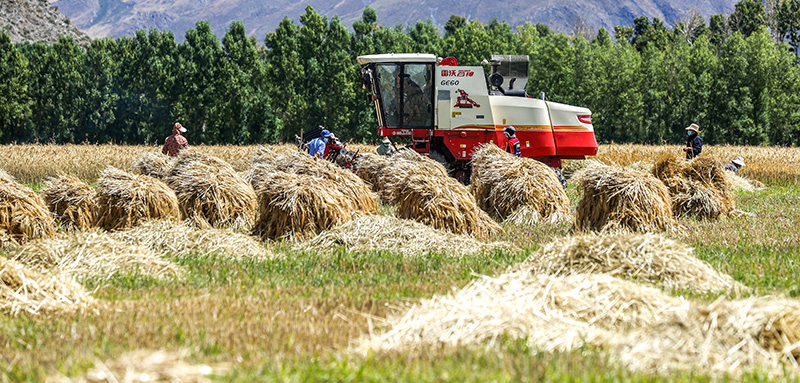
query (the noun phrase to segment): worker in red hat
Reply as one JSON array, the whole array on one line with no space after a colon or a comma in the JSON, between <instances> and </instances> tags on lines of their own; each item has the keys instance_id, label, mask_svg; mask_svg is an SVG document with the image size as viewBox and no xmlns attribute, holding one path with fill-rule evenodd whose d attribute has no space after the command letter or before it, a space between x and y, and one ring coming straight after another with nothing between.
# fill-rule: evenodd
<instances>
[{"instance_id":1,"label":"worker in red hat","mask_svg":"<svg viewBox=\"0 0 800 383\"><path fill-rule=\"evenodd\" d=\"M165 139L164 145L162 149L162 153L174 157L178 155L180 151L189 146L186 138L182 134L188 130L180 124L181 123L176 122L173 127L172 134Z\"/></svg>"}]
</instances>

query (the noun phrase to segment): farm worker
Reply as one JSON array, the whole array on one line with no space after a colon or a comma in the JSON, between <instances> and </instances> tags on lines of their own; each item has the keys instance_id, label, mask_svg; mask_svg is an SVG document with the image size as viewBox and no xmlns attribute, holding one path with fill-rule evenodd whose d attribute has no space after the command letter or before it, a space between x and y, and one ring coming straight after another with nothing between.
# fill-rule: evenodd
<instances>
[{"instance_id":1,"label":"farm worker","mask_svg":"<svg viewBox=\"0 0 800 383\"><path fill-rule=\"evenodd\" d=\"M686 160L692 159L696 157L701 153L702 149L703 141L699 134L699 126L693 122L689 127L686 128L687 133L688 137L687 139L687 143L683 150L686 154Z\"/></svg>"},{"instance_id":2,"label":"farm worker","mask_svg":"<svg viewBox=\"0 0 800 383\"><path fill-rule=\"evenodd\" d=\"M504 132L507 138L507 142L506 151L519 157L521 156L521 146L519 141L515 134L515 129L513 126L509 126L504 129Z\"/></svg>"},{"instance_id":3,"label":"farm worker","mask_svg":"<svg viewBox=\"0 0 800 383\"><path fill-rule=\"evenodd\" d=\"M329 143L325 146L324 158L332 162L335 162L342 149L344 146L342 142L336 137L334 133L330 132Z\"/></svg>"},{"instance_id":4,"label":"farm worker","mask_svg":"<svg viewBox=\"0 0 800 383\"><path fill-rule=\"evenodd\" d=\"M327 129L323 129L320 134L320 136L310 141L307 145L309 153L312 157L323 158L327 144L330 139L330 133Z\"/></svg>"},{"instance_id":5,"label":"farm worker","mask_svg":"<svg viewBox=\"0 0 800 383\"><path fill-rule=\"evenodd\" d=\"M379 155L386 156L394 154L396 150L392 147L390 139L388 137L384 137L381 144L376 149L377 154Z\"/></svg>"},{"instance_id":6,"label":"farm worker","mask_svg":"<svg viewBox=\"0 0 800 383\"><path fill-rule=\"evenodd\" d=\"M723 169L735 173L737 173L740 168L745 166L745 164L742 157L738 156L740 157L737 157L729 163L724 166Z\"/></svg>"},{"instance_id":7,"label":"farm worker","mask_svg":"<svg viewBox=\"0 0 800 383\"><path fill-rule=\"evenodd\" d=\"M180 124L181 123L176 122L173 127L172 134L165 139L164 145L162 149L162 154L167 154L172 157L177 156L181 150L188 147L188 140L181 134L186 132L188 130Z\"/></svg>"}]
</instances>

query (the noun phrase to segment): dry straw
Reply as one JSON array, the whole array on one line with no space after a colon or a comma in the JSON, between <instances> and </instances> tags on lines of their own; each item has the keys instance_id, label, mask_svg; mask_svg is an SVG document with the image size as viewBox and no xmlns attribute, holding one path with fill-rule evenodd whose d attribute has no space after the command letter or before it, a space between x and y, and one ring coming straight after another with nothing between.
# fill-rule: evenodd
<instances>
[{"instance_id":1,"label":"dry straw","mask_svg":"<svg viewBox=\"0 0 800 383\"><path fill-rule=\"evenodd\" d=\"M511 245L497 242L487 244L466 236L452 234L448 232L440 231L414 221L384 216L361 216L319 234L303 246L307 249L328 250L338 245L345 246L348 251L387 251L408 256L422 255L431 252L457 256L479 253L497 248L509 249Z\"/></svg>"},{"instance_id":2,"label":"dry straw","mask_svg":"<svg viewBox=\"0 0 800 383\"><path fill-rule=\"evenodd\" d=\"M293 150L280 152L268 149L259 149L252 160L254 164L249 179L257 190L260 183L270 178L273 173L285 173L312 177L326 181L325 185L330 185L353 203L354 210L366 214L377 214L377 201L369 186L357 176L348 170L341 168L331 162L313 158L304 152Z\"/></svg>"},{"instance_id":3,"label":"dry straw","mask_svg":"<svg viewBox=\"0 0 800 383\"><path fill-rule=\"evenodd\" d=\"M163 181L147 176L130 174L113 167L109 167L101 173L97 190L98 214L96 221L96 226L109 230L129 228L151 219L180 219L180 212L176 195Z\"/></svg>"},{"instance_id":4,"label":"dry straw","mask_svg":"<svg viewBox=\"0 0 800 383\"><path fill-rule=\"evenodd\" d=\"M718 293L732 291L743 291L747 288L726 274L718 272L709 265L696 257L690 247L657 234L643 234L621 233L622 234L600 236L592 234L574 236L551 242L535 253L524 264L536 274L558 275L602 273L634 281L651 283L667 290L690 291L696 293Z\"/></svg>"},{"instance_id":5,"label":"dry straw","mask_svg":"<svg viewBox=\"0 0 800 383\"><path fill-rule=\"evenodd\" d=\"M576 274L564 276L535 275L530 269L522 267L494 278L483 277L454 293L425 300L413 306L399 316L389 319L390 327L385 331L362 339L353 350L364 355L370 351L409 353L423 353L444 347L448 349L495 347L503 337L525 340L535 352L571 351L587 346L607 351L612 359L635 371L658 372L699 371L715 376L739 376L742 372L762 371L774 377L799 373L797 362L800 347L800 301L765 297L736 300L720 299L714 302L693 302L670 296L657 289L602 274Z\"/></svg>"},{"instance_id":6,"label":"dry straw","mask_svg":"<svg viewBox=\"0 0 800 383\"><path fill-rule=\"evenodd\" d=\"M555 172L548 166L533 159L517 157L502 150L494 144L482 145L472 157L472 167L471 186L478 205L496 219L503 220L512 217L515 222L525 221L534 222L555 222L569 220L571 216L569 200Z\"/></svg>"},{"instance_id":7,"label":"dry straw","mask_svg":"<svg viewBox=\"0 0 800 383\"><path fill-rule=\"evenodd\" d=\"M96 192L92 187L84 183L74 176L70 175L62 175L62 176L48 180L41 193L45 202L62 226L68 229L86 229L92 227L94 221L97 213Z\"/></svg>"},{"instance_id":8,"label":"dry straw","mask_svg":"<svg viewBox=\"0 0 800 383\"><path fill-rule=\"evenodd\" d=\"M667 186L670 192L673 212L676 216L689 215L713 219L725 217L734 211L734 201L728 187L724 171L715 159L708 157L699 157L687 162L681 158L667 156L658 160L652 170L653 174Z\"/></svg>"},{"instance_id":9,"label":"dry straw","mask_svg":"<svg viewBox=\"0 0 800 383\"><path fill-rule=\"evenodd\" d=\"M35 315L42 313L48 313L72 311L84 308L92 304L94 300L85 289L68 277L60 275L53 275L34 271L17 262L0 257L0 312L16 315L23 313Z\"/></svg>"},{"instance_id":10,"label":"dry straw","mask_svg":"<svg viewBox=\"0 0 800 383\"><path fill-rule=\"evenodd\" d=\"M448 173L444 166L428 157L419 154L412 150L402 150L388 158L388 162L386 166L379 165L384 158L378 157L367 157L363 159L359 159L359 167L365 166L372 171L377 171L378 183L378 191L381 199L390 204L400 204L405 197L400 191L408 182L407 177L416 176L428 177L432 179L450 179ZM376 161L375 164L370 164L370 161ZM361 170L356 171L361 175Z\"/></svg>"},{"instance_id":11,"label":"dry straw","mask_svg":"<svg viewBox=\"0 0 800 383\"><path fill-rule=\"evenodd\" d=\"M256 258L263 259L276 257L276 255L267 250L262 242L251 236L236 232L230 229L196 229L174 221L154 220L142 224L132 228L113 233L114 237L127 243L148 248L152 250L171 255L217 255L234 258Z\"/></svg>"},{"instance_id":12,"label":"dry straw","mask_svg":"<svg viewBox=\"0 0 800 383\"><path fill-rule=\"evenodd\" d=\"M191 222L200 228L223 227L246 230L250 230L255 222L257 206L255 191L245 180L241 178L229 164L218 158L204 155L188 150L182 151L165 180L174 191L177 196L183 218Z\"/></svg>"},{"instance_id":13,"label":"dry straw","mask_svg":"<svg viewBox=\"0 0 800 383\"><path fill-rule=\"evenodd\" d=\"M592 161L586 167L574 175L582 195L576 211L576 227L581 230L609 231L626 230L645 232L672 229L675 224L673 218L668 189L659 180L648 174L616 166L610 166Z\"/></svg>"},{"instance_id":14,"label":"dry straw","mask_svg":"<svg viewBox=\"0 0 800 383\"><path fill-rule=\"evenodd\" d=\"M163 260L146 248L125 243L118 240L106 232L93 230L95 231L74 231L63 238L32 241L16 251L10 258L29 267L42 272L54 272L79 278L92 277L109 278L116 274L123 273L141 274L156 277L168 277L179 276L184 272L181 268L171 262Z\"/></svg>"},{"instance_id":15,"label":"dry straw","mask_svg":"<svg viewBox=\"0 0 800 383\"><path fill-rule=\"evenodd\" d=\"M331 228L352 218L351 214L359 209L354 200L341 192L337 184L333 181L309 175L280 172L275 172L266 177L257 187L259 199L259 210L258 219L254 228L254 234L266 239L275 239L285 237L297 239L309 238L324 230Z\"/></svg>"},{"instance_id":16,"label":"dry straw","mask_svg":"<svg viewBox=\"0 0 800 383\"><path fill-rule=\"evenodd\" d=\"M124 354L115 360L109 360L104 362L96 361L93 368L83 376L72 379L62 376L49 378L47 381L69 383L110 383L114 382L137 383L153 382L170 383L176 382L187 383L209 383L213 381L211 378L225 373L229 370L229 366L225 364L208 365L191 363L186 360L189 354L187 350L183 350L175 352L167 351L138 350Z\"/></svg>"},{"instance_id":17,"label":"dry straw","mask_svg":"<svg viewBox=\"0 0 800 383\"><path fill-rule=\"evenodd\" d=\"M0 233L0 239L6 238L2 245L19 243L38 238L52 238L56 233L56 227L52 217L41 197L30 189L18 183L4 170L0 169Z\"/></svg>"},{"instance_id":18,"label":"dry straw","mask_svg":"<svg viewBox=\"0 0 800 383\"><path fill-rule=\"evenodd\" d=\"M175 159L167 155L155 152L143 152L138 155L134 164L134 167L143 175L149 176L163 180L170 172L175 163Z\"/></svg>"}]
</instances>

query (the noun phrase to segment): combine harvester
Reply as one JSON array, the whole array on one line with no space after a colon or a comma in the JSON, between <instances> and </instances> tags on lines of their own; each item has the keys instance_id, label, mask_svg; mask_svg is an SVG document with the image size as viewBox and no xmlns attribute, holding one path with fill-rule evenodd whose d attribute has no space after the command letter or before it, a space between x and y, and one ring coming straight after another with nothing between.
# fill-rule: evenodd
<instances>
[{"instance_id":1,"label":"combine harvester","mask_svg":"<svg viewBox=\"0 0 800 383\"><path fill-rule=\"evenodd\" d=\"M361 56L356 59L362 66L362 81L374 104L380 136L408 138L414 151L436 160L444 165L452 176L463 182L468 183L471 171L470 162L476 146L486 143L493 143L505 149L508 141L502 130L513 125L521 145L521 156L536 159L554 168L561 180L565 182L559 170L563 159L584 159L597 153L597 147L589 109L547 101L543 92L540 99L530 97L525 90L528 73L529 56L493 55L490 63L493 73L487 77L482 66L459 66L455 58L438 59L433 54L382 54Z\"/></svg>"}]
</instances>

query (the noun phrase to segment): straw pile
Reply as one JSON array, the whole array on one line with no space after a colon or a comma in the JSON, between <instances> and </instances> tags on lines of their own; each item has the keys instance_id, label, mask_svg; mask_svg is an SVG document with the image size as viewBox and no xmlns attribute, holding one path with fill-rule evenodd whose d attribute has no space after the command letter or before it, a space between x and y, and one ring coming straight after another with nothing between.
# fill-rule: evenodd
<instances>
[{"instance_id":1,"label":"straw pile","mask_svg":"<svg viewBox=\"0 0 800 383\"><path fill-rule=\"evenodd\" d=\"M608 166L593 161L583 169L574 175L582 195L576 211L576 227L581 230L612 231L625 230L645 232L672 229L675 224L673 218L668 189L659 180L648 174L624 168Z\"/></svg>"},{"instance_id":2,"label":"straw pile","mask_svg":"<svg viewBox=\"0 0 800 383\"><path fill-rule=\"evenodd\" d=\"M504 220L512 216L517 222L522 219L533 222L551 222L566 221L570 219L570 202L555 172L548 166L533 159L517 157L502 150L494 144L482 145L472 158L472 166L471 187L479 206L497 220Z\"/></svg>"},{"instance_id":3,"label":"straw pile","mask_svg":"<svg viewBox=\"0 0 800 383\"><path fill-rule=\"evenodd\" d=\"M580 274L606 274L624 279L653 284L667 290L690 291L696 293L717 293L729 291L743 291L747 288L726 274L718 272L706 263L694 256L691 248L685 245L656 234L641 234L621 233L623 234L599 236L594 234L574 236L551 242L532 255L525 263L535 274L559 275Z\"/></svg>"},{"instance_id":4,"label":"straw pile","mask_svg":"<svg viewBox=\"0 0 800 383\"><path fill-rule=\"evenodd\" d=\"M729 171L724 171L723 174L729 190L732 191L737 190L750 192L764 189L765 185L759 181L755 180L751 180L741 176L733 172Z\"/></svg>"},{"instance_id":5,"label":"straw pile","mask_svg":"<svg viewBox=\"0 0 800 383\"><path fill-rule=\"evenodd\" d=\"M47 381L70 383L114 383L118 382L133 383L157 382L168 383L178 382L187 383L209 383L213 381L209 378L228 372L229 368L226 364L206 365L187 362L188 351L182 350L177 352L142 350L138 350L121 355L118 359L104 362L96 361L94 367L83 376L73 379L62 377L51 377Z\"/></svg>"},{"instance_id":6,"label":"straw pile","mask_svg":"<svg viewBox=\"0 0 800 383\"><path fill-rule=\"evenodd\" d=\"M607 351L611 357L632 370L650 372L700 371L716 376L737 376L744 372L761 371L773 376L782 376L786 371L800 373L797 362L800 346L800 301L762 297L739 300L720 299L714 302L692 302L670 296L659 290L609 276L577 274L565 276L534 275L524 267L495 278L483 277L454 293L425 300L413 306L400 316L388 319L391 326L387 331L362 339L353 350L364 355L371 350L382 352L421 353L444 347L455 350L467 347L496 347L504 336L514 339L524 338L534 352L572 351L587 346Z\"/></svg>"},{"instance_id":7,"label":"straw pile","mask_svg":"<svg viewBox=\"0 0 800 383\"><path fill-rule=\"evenodd\" d=\"M170 221L156 220L143 223L135 227L113 233L114 238L133 245L142 246L161 253L172 255L217 255L234 258L251 258L264 259L277 257L276 255L267 250L261 242L251 236L235 232L230 229L197 229L189 227L183 224Z\"/></svg>"},{"instance_id":8,"label":"straw pile","mask_svg":"<svg viewBox=\"0 0 800 383\"><path fill-rule=\"evenodd\" d=\"M377 174L378 180L377 180L380 197L384 201L391 204L400 204L405 197L400 191L409 181L407 178L411 176L422 176L440 179L448 179L450 178L446 169L438 162L411 150L402 150L396 154L385 159L389 161L386 166L381 167L380 164L383 159L379 156L374 160L372 156L359 161L358 167L366 166L370 174ZM371 164L367 160L377 161ZM356 172L362 172L360 169Z\"/></svg>"},{"instance_id":9,"label":"straw pile","mask_svg":"<svg viewBox=\"0 0 800 383\"><path fill-rule=\"evenodd\" d=\"M43 274L28 268L17 262L0 257L0 312L16 315L20 313L36 314L77 310L86 307L94 302L93 298L77 283L66 277L57 275Z\"/></svg>"},{"instance_id":10,"label":"straw pile","mask_svg":"<svg viewBox=\"0 0 800 383\"><path fill-rule=\"evenodd\" d=\"M253 167L248 178L257 190L263 181L268 181L274 173L285 173L289 174L307 176L326 181L325 185L330 185L340 193L350 200L356 211L366 214L377 214L377 201L370 189L360 178L351 172L335 165L330 162L316 159L301 151L287 151L280 153L266 149L259 149L253 159Z\"/></svg>"},{"instance_id":11,"label":"straw pile","mask_svg":"<svg viewBox=\"0 0 800 383\"><path fill-rule=\"evenodd\" d=\"M32 241L18 250L9 258L27 266L41 272L53 271L78 278L92 277L96 276L107 279L118 273L134 273L157 277L180 276L183 270L171 262L163 260L149 250L145 248L128 244L115 239L112 235L102 231L82 231L71 233L63 238Z\"/></svg>"},{"instance_id":12,"label":"straw pile","mask_svg":"<svg viewBox=\"0 0 800 383\"><path fill-rule=\"evenodd\" d=\"M258 185L259 207L258 219L254 228L254 234L266 239L275 239L285 237L292 239L301 239L308 238L322 231L333 227L352 218L351 213L357 211L358 207L353 200L341 192L333 181L304 174L295 174L276 171Z\"/></svg>"},{"instance_id":13,"label":"straw pile","mask_svg":"<svg viewBox=\"0 0 800 383\"><path fill-rule=\"evenodd\" d=\"M688 162L676 157L665 157L656 162L652 173L668 187L671 198L673 211L676 216L691 215L701 218L715 219L727 216L734 210L734 201L729 191L724 172L717 161L709 157L698 157Z\"/></svg>"},{"instance_id":14,"label":"straw pile","mask_svg":"<svg viewBox=\"0 0 800 383\"><path fill-rule=\"evenodd\" d=\"M156 152L141 152L134 163L134 167L138 170L140 174L163 180L171 171L175 163L175 159L167 155Z\"/></svg>"},{"instance_id":15,"label":"straw pile","mask_svg":"<svg viewBox=\"0 0 800 383\"><path fill-rule=\"evenodd\" d=\"M380 193L384 188L380 178L384 172L384 168L391 164L393 159L387 156L381 156L371 153L364 153L358 155L354 160L352 167L356 174L369 185L371 186L373 192ZM381 195L382 199L386 200L383 195Z\"/></svg>"},{"instance_id":16,"label":"straw pile","mask_svg":"<svg viewBox=\"0 0 800 383\"><path fill-rule=\"evenodd\" d=\"M85 229L91 227L95 219L97 210L96 193L92 187L84 183L74 176L70 175L64 175L59 177L48 180L41 193L45 202L60 223L67 229Z\"/></svg>"},{"instance_id":17,"label":"straw pile","mask_svg":"<svg viewBox=\"0 0 800 383\"><path fill-rule=\"evenodd\" d=\"M257 207L255 191L246 181L242 179L230 165L221 159L187 150L182 152L165 180L176 193L183 218L191 222L200 228L227 227L237 229L250 230L254 224Z\"/></svg>"},{"instance_id":18,"label":"straw pile","mask_svg":"<svg viewBox=\"0 0 800 383\"><path fill-rule=\"evenodd\" d=\"M471 236L481 239L487 238L497 233L502 233L503 229L482 210L478 207L472 195L466 187L451 177L437 177L422 173L413 173L405 176L402 186L398 185L394 190L399 191L396 195L403 196L398 207L397 216L400 218L411 219L438 229Z\"/></svg>"},{"instance_id":19,"label":"straw pile","mask_svg":"<svg viewBox=\"0 0 800 383\"><path fill-rule=\"evenodd\" d=\"M495 242L487 244L466 236L457 235L447 232L440 231L414 221L384 216L360 216L331 229L323 232L312 239L305 245L305 249L328 250L338 245L346 246L347 251L386 251L400 254L407 256L426 254L430 252L458 256L479 253L497 248L510 248L509 244Z\"/></svg>"},{"instance_id":20,"label":"straw pile","mask_svg":"<svg viewBox=\"0 0 800 383\"><path fill-rule=\"evenodd\" d=\"M152 219L180 219L180 212L176 195L164 182L148 176L130 174L113 167L108 167L101 174L98 184L97 192L98 214L95 225L108 230L112 230L133 227L144 221Z\"/></svg>"},{"instance_id":21,"label":"straw pile","mask_svg":"<svg viewBox=\"0 0 800 383\"><path fill-rule=\"evenodd\" d=\"M43 200L32 190L16 182L12 176L0 168L0 231L6 239L3 244L22 243L31 239L52 237L57 233L54 221Z\"/></svg>"}]
</instances>

